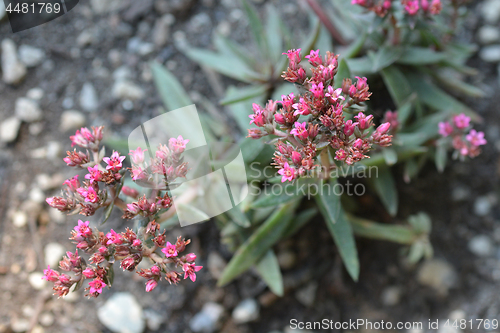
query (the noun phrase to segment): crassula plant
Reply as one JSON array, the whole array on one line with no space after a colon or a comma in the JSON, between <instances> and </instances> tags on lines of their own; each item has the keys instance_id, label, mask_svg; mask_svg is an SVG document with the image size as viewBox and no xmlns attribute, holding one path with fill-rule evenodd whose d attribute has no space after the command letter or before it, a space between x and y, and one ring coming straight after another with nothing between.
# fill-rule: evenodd
<instances>
[{"instance_id":1,"label":"crassula plant","mask_svg":"<svg viewBox=\"0 0 500 333\"><path fill-rule=\"evenodd\" d=\"M391 146L392 135L388 134L390 123L386 122L380 125L373 131L373 115L366 115L361 107L371 94L365 77L358 77L355 84L348 77L343 80L340 88L335 89L335 76L338 70L338 55L327 52L323 59L318 50L312 50L306 57L310 66L309 71L312 75L308 76L301 63L303 59L299 49L287 51L289 66L282 76L284 80L300 85L302 93L296 97L293 93L283 96L280 101L270 100L264 108L254 103L250 124L254 124L261 128L249 129L249 137L257 139L267 135L277 135L276 150L273 164L279 169L278 173L282 176L282 182L289 181L315 172L325 178L335 165L331 164L328 150L331 148L334 155L334 159L351 165L366 158L373 145L383 146ZM353 119L346 120L346 115L354 115ZM321 165L316 159L321 154Z\"/></svg>"},{"instance_id":2,"label":"crassula plant","mask_svg":"<svg viewBox=\"0 0 500 333\"><path fill-rule=\"evenodd\" d=\"M145 149L139 148L130 151L133 168L128 168L133 180L148 184L151 189L149 193L141 196L138 190L123 185L128 172L123 163L126 157L115 151L109 157L105 157L105 148L100 146L103 135L103 126L90 129L82 128L70 137L72 145L81 147L85 151L68 151L64 161L71 167L75 167L88 171L81 183L78 175L65 181L62 196L46 198L47 204L65 213L92 216L100 209L105 209L104 220L101 225L107 221L114 207L123 210L123 220L137 219L139 223L136 231L127 225L121 233L111 229L107 232L101 231L96 227L92 228L89 221L79 220L69 238L76 244L77 251L68 253L59 264L61 273L49 267L44 271L44 278L54 283L54 294L60 297L67 295L71 288L78 289L88 279L87 296L96 297L102 293L105 286L110 287L113 281L113 266L117 261L123 270L134 271L145 258L149 259L150 267L141 269L135 272L146 279L146 292L153 290L162 278L175 285L183 278L190 278L194 283L197 273L202 267L195 264L196 257L194 253L182 255L190 241L180 237L173 243L168 242L165 231L161 232L159 222L167 215L171 215L172 199L168 192L168 184L187 174L187 163L183 161L182 155L188 142L180 136L169 140L168 145L160 144L149 164L145 161ZM89 256L89 265L78 251L82 251Z\"/></svg>"}]
</instances>

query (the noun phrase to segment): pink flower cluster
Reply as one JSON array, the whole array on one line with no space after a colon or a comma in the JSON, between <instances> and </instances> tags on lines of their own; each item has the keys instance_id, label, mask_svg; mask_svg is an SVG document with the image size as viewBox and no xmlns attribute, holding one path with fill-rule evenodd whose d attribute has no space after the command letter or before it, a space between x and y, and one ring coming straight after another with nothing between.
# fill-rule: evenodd
<instances>
[{"instance_id":1,"label":"pink flower cluster","mask_svg":"<svg viewBox=\"0 0 500 333\"><path fill-rule=\"evenodd\" d=\"M123 165L125 157L114 151L110 157L104 157L104 149L99 153L99 145L102 138L103 126L90 130L84 127L71 136L73 144L87 149L87 153L73 151L64 159L69 166L78 166L88 171L81 184L78 174L64 182L63 196L45 199L49 205L62 211L92 216L98 208L117 207L124 211L123 218L129 219L141 214L150 222L137 233L128 228L123 232L117 232L112 229L106 234L90 227L90 222L79 220L69 238L76 244L76 253L67 252L67 256L59 263L60 269L69 273L60 273L48 267L44 272L44 278L54 283L53 292L60 297L65 296L74 284L78 289L88 278L87 297L98 297L102 292L104 287L112 285L113 263L119 260L122 270L133 271L146 256L153 262L153 266L147 270L142 269L138 274L147 278L146 291L154 290L163 274L170 283L178 283L182 274L195 282L196 274L202 267L195 265L196 254L192 253L184 256L179 256L190 242L179 237L174 245L166 241L165 231L159 234L159 224L153 219L162 218L161 214L170 208L172 204L168 191L163 191L153 187L150 195L140 197L138 190L122 185L126 170ZM144 160L144 151L140 148L130 153L133 164L131 171L134 177L134 170L143 168L140 174L145 174L145 180L149 180L152 175L163 175L169 182L179 177L185 177L188 163L182 162L182 155L188 142L180 136L170 139L168 146L160 145L155 158L149 168ZM78 249L90 255L89 261L94 266L88 265L78 254ZM172 270L170 266L179 267L179 271ZM125 195L123 199L118 196ZM160 256L161 251L165 256Z\"/></svg>"},{"instance_id":2,"label":"pink flower cluster","mask_svg":"<svg viewBox=\"0 0 500 333\"><path fill-rule=\"evenodd\" d=\"M371 96L366 78L357 77L357 82L353 83L350 79L344 79L341 88L334 89L334 78L338 68L338 56L328 52L323 59L319 54L319 50L312 50L306 58L310 65L311 77L307 77L305 69L301 66L302 57L299 50L289 50L286 54L289 60L289 66L282 76L287 81L300 84L306 91L298 96L293 94L283 95L280 101L271 100L263 107L254 103L250 124L255 124L258 128L249 129L249 137L257 139L267 135L274 135L278 137L274 159L274 163L279 170L278 172L282 177L282 182L291 181L310 172L318 170L319 165L315 164L317 155L329 146L335 150L335 159L350 165L367 157L366 153L371 149L372 145L387 146L391 145L392 135L388 135L390 122L382 123L376 130L372 131L373 115L366 116L358 107L354 110L353 106L358 106ZM345 113L356 113L352 119L346 119Z\"/></svg>"},{"instance_id":3,"label":"pink flower cluster","mask_svg":"<svg viewBox=\"0 0 500 333\"><path fill-rule=\"evenodd\" d=\"M149 269L141 269L138 274L148 279L146 283L146 292L152 291L156 286L163 274L168 282L176 284L180 281L180 277L184 272L184 279L189 278L194 282L196 278L196 273L203 267L195 265L196 255L191 253L181 257L179 255L190 242L179 237L174 245L165 241L165 232L158 234L159 225L154 221L150 222L140 237L133 231L127 228L125 232L117 233L112 229L106 235L96 229L92 230L89 226L89 221L84 222L79 220L73 231L70 239L74 241L77 247L90 255L90 263L95 266L87 265L82 257L78 255L78 249L75 253L67 252L67 257L60 261L59 268L64 271L73 273L71 275L59 273L49 267L45 270L43 278L54 283L53 289L55 294L61 297L66 295L74 284L82 284L85 279L91 280L86 289L88 297L98 297L102 292L103 288L112 284L112 266L115 261L120 261L120 266L123 270L133 271L145 256L151 259L153 266ZM170 269L171 263L175 267L180 268L180 272ZM154 245L150 248L144 244L148 240ZM156 253L159 248L164 255L165 259Z\"/></svg>"},{"instance_id":4,"label":"pink flower cluster","mask_svg":"<svg viewBox=\"0 0 500 333\"><path fill-rule=\"evenodd\" d=\"M436 15L440 13L442 9L442 5L441 0L399 0L403 7L406 14L410 16L414 16L418 14L420 10L425 15ZM396 0L351 0L351 3L357 5L364 7L374 12L378 15L382 17L386 16L389 11L394 7L392 2Z\"/></svg>"},{"instance_id":5,"label":"pink flower cluster","mask_svg":"<svg viewBox=\"0 0 500 333\"><path fill-rule=\"evenodd\" d=\"M481 151L479 147L487 143L483 132L478 132L474 129L470 129L471 118L462 113L463 114L456 115L449 121L445 122L441 122L438 124L439 128L438 133L444 138L451 137L451 145L457 153L464 157L466 156L473 158L479 155Z\"/></svg>"},{"instance_id":6,"label":"pink flower cluster","mask_svg":"<svg viewBox=\"0 0 500 333\"><path fill-rule=\"evenodd\" d=\"M129 154L132 161L132 167L131 171L133 180L143 183L147 183L149 187L156 188L164 188L174 181L179 177L185 177L188 170L187 163L182 161L182 153L185 151L188 140L179 135L177 138L170 138L167 146L160 143L154 157L152 157L150 163L146 162L144 154L148 149L144 150L139 147L135 150L131 150Z\"/></svg>"}]
</instances>

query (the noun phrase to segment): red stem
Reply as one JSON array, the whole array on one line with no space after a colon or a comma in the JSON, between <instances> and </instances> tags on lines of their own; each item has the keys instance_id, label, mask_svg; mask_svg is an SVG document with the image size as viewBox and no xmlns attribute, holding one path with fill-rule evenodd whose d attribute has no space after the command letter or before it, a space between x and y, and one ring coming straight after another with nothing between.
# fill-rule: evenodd
<instances>
[{"instance_id":1,"label":"red stem","mask_svg":"<svg viewBox=\"0 0 500 333\"><path fill-rule=\"evenodd\" d=\"M319 19L327 29L333 38L341 45L347 45L347 43L335 27L331 21L325 14L325 10L318 4L316 0L305 0L313 11L317 16Z\"/></svg>"}]
</instances>

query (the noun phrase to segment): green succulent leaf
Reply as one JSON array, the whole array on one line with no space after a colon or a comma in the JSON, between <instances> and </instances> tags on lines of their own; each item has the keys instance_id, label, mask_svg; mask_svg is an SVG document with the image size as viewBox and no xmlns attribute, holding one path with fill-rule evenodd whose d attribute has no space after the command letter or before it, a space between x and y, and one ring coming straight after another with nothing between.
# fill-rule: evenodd
<instances>
[{"instance_id":1,"label":"green succulent leaf","mask_svg":"<svg viewBox=\"0 0 500 333\"><path fill-rule=\"evenodd\" d=\"M239 206L236 206L229 210L227 213L230 217L232 221L238 225L243 228L247 228L251 226L251 222L250 221L244 212L242 212Z\"/></svg>"},{"instance_id":2,"label":"green succulent leaf","mask_svg":"<svg viewBox=\"0 0 500 333\"><path fill-rule=\"evenodd\" d=\"M164 104L169 110L173 110L193 104L191 100L182 86L174 75L170 72L163 66L156 62L152 62L151 67L156 87Z\"/></svg>"},{"instance_id":3,"label":"green succulent leaf","mask_svg":"<svg viewBox=\"0 0 500 333\"><path fill-rule=\"evenodd\" d=\"M389 168L381 166L378 170L378 176L370 179L384 206L391 216L395 216L397 214L398 206L398 195L395 182Z\"/></svg>"},{"instance_id":4,"label":"green succulent leaf","mask_svg":"<svg viewBox=\"0 0 500 333\"><path fill-rule=\"evenodd\" d=\"M226 105L241 102L258 97L262 97L258 99L265 98L265 95L269 88L267 85L252 85L244 87L228 89L226 95L220 102L221 105Z\"/></svg>"},{"instance_id":5,"label":"green succulent leaf","mask_svg":"<svg viewBox=\"0 0 500 333\"><path fill-rule=\"evenodd\" d=\"M444 60L449 56L445 53L441 52L437 52L429 48L419 47L406 47L401 56L397 61L400 64L417 66L418 65L425 65L434 64Z\"/></svg>"},{"instance_id":6,"label":"green succulent leaf","mask_svg":"<svg viewBox=\"0 0 500 333\"><path fill-rule=\"evenodd\" d=\"M359 261L352 227L346 216L340 203L340 198L331 189L336 181L331 179L330 184L324 184L323 187L322 195L315 196L316 201L337 247L344 264L349 274L355 282L357 281L359 276Z\"/></svg>"},{"instance_id":7,"label":"green succulent leaf","mask_svg":"<svg viewBox=\"0 0 500 333\"><path fill-rule=\"evenodd\" d=\"M438 140L436 148L435 159L435 163L437 168L439 172L443 172L446 166L447 160L447 143L443 140Z\"/></svg>"},{"instance_id":8,"label":"green succulent leaf","mask_svg":"<svg viewBox=\"0 0 500 333\"><path fill-rule=\"evenodd\" d=\"M378 223L367 219L363 219L350 215L348 217L352 224L354 233L358 236L374 239L394 242L396 243L409 245L414 243L419 236L411 227L407 226Z\"/></svg>"},{"instance_id":9,"label":"green succulent leaf","mask_svg":"<svg viewBox=\"0 0 500 333\"><path fill-rule=\"evenodd\" d=\"M376 53L372 52L367 52L372 61L372 67L371 72L375 73L391 65L398 60L401 56L403 52L401 48L393 46L384 46L379 49Z\"/></svg>"},{"instance_id":10,"label":"green succulent leaf","mask_svg":"<svg viewBox=\"0 0 500 333\"><path fill-rule=\"evenodd\" d=\"M388 147L382 149L382 153L386 162L387 165L389 166L393 165L397 163L398 157L396 150L392 148Z\"/></svg>"},{"instance_id":11,"label":"green succulent leaf","mask_svg":"<svg viewBox=\"0 0 500 333\"><path fill-rule=\"evenodd\" d=\"M281 30L283 23L275 7L271 4L267 6L266 34L267 44L269 47L269 56L273 63L278 62L281 58L283 51L283 40L284 36Z\"/></svg>"},{"instance_id":12,"label":"green succulent leaf","mask_svg":"<svg viewBox=\"0 0 500 333\"><path fill-rule=\"evenodd\" d=\"M269 54L267 41L265 37L263 25L258 13L254 7L246 0L241 0L243 7L243 9L249 21L250 28L253 37L262 54Z\"/></svg>"},{"instance_id":13,"label":"green succulent leaf","mask_svg":"<svg viewBox=\"0 0 500 333\"><path fill-rule=\"evenodd\" d=\"M383 80L391 96L395 103L398 108L402 107L412 92L411 87L408 81L404 75L397 66L391 66L386 68L385 68L380 72Z\"/></svg>"},{"instance_id":14,"label":"green succulent leaf","mask_svg":"<svg viewBox=\"0 0 500 333\"><path fill-rule=\"evenodd\" d=\"M283 280L281 272L277 258L273 250L268 250L261 260L255 265L257 271L264 281L268 286L272 292L278 296L283 296L284 292Z\"/></svg>"},{"instance_id":15,"label":"green succulent leaf","mask_svg":"<svg viewBox=\"0 0 500 333\"><path fill-rule=\"evenodd\" d=\"M317 208L313 207L315 208L310 208L302 211L296 216L292 219L288 228L284 234L282 238L284 239L288 238L292 236L311 220L314 216L316 216L318 212Z\"/></svg>"},{"instance_id":16,"label":"green succulent leaf","mask_svg":"<svg viewBox=\"0 0 500 333\"><path fill-rule=\"evenodd\" d=\"M351 72L347 63L346 59L341 59L339 63L338 69L337 73L335 77L335 82L334 86L336 89L341 87L342 83L345 78L351 78Z\"/></svg>"},{"instance_id":17,"label":"green succulent leaf","mask_svg":"<svg viewBox=\"0 0 500 333\"><path fill-rule=\"evenodd\" d=\"M280 239L287 228L296 208L297 204L292 202L282 206L261 225L238 249L224 270L218 282L219 287L225 285L240 275L262 258L265 253Z\"/></svg>"}]
</instances>

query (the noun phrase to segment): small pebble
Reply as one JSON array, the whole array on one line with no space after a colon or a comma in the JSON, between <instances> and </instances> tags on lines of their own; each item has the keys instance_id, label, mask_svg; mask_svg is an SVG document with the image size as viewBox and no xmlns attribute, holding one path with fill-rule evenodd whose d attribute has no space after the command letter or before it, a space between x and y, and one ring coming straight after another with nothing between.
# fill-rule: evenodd
<instances>
[{"instance_id":1,"label":"small pebble","mask_svg":"<svg viewBox=\"0 0 500 333\"><path fill-rule=\"evenodd\" d=\"M69 130L73 130L78 129L84 126L86 121L85 115L82 113L78 111L74 110L67 110L69 111L64 111L61 116L60 127L61 132L65 132Z\"/></svg>"},{"instance_id":2,"label":"small pebble","mask_svg":"<svg viewBox=\"0 0 500 333\"><path fill-rule=\"evenodd\" d=\"M50 265L52 267L58 267L59 262L62 258L65 255L66 251L65 247L58 243L53 242L48 244L47 244L44 249L45 259L45 263L46 265Z\"/></svg>"},{"instance_id":3,"label":"small pebble","mask_svg":"<svg viewBox=\"0 0 500 333\"><path fill-rule=\"evenodd\" d=\"M396 286L391 286L386 288L382 291L381 297L382 303L386 306L394 306L400 303L401 295L402 291L400 287Z\"/></svg>"},{"instance_id":4,"label":"small pebble","mask_svg":"<svg viewBox=\"0 0 500 333\"><path fill-rule=\"evenodd\" d=\"M15 113L17 117L21 120L29 123L32 122L41 120L43 115L41 110L38 105L37 102L32 100L28 98L21 97L16 100L15 107Z\"/></svg>"},{"instance_id":5,"label":"small pebble","mask_svg":"<svg viewBox=\"0 0 500 333\"><path fill-rule=\"evenodd\" d=\"M20 228L24 227L27 223L28 221L28 217L26 213L22 211L17 211L12 214L12 222L15 227Z\"/></svg>"},{"instance_id":6,"label":"small pebble","mask_svg":"<svg viewBox=\"0 0 500 333\"><path fill-rule=\"evenodd\" d=\"M204 305L201 311L194 315L191 319L189 323L190 329L194 332L211 333L216 331L219 327L219 323L222 316L224 312L224 307L217 303L209 302Z\"/></svg>"},{"instance_id":7,"label":"small pebble","mask_svg":"<svg viewBox=\"0 0 500 333\"><path fill-rule=\"evenodd\" d=\"M498 27L490 26L482 26L478 31L478 37L479 41L483 44L491 44L499 41L500 39L500 30Z\"/></svg>"},{"instance_id":8,"label":"small pebble","mask_svg":"<svg viewBox=\"0 0 500 333\"><path fill-rule=\"evenodd\" d=\"M34 67L40 64L44 61L46 56L45 52L41 49L32 46L26 45L21 45L18 51L20 60L28 67Z\"/></svg>"},{"instance_id":9,"label":"small pebble","mask_svg":"<svg viewBox=\"0 0 500 333\"><path fill-rule=\"evenodd\" d=\"M43 273L39 272L32 272L34 273L30 273L28 279L31 286L36 290L40 290L44 289L47 283L47 281L41 278L45 275Z\"/></svg>"},{"instance_id":10,"label":"small pebble","mask_svg":"<svg viewBox=\"0 0 500 333\"><path fill-rule=\"evenodd\" d=\"M490 256L495 252L495 249L492 241L489 236L483 235L479 235L475 236L469 241L468 246L469 250L477 256L481 257L485 257Z\"/></svg>"},{"instance_id":11,"label":"small pebble","mask_svg":"<svg viewBox=\"0 0 500 333\"><path fill-rule=\"evenodd\" d=\"M54 323L55 322L54 317L50 312L43 312L40 316L39 320L40 324L46 327L52 326Z\"/></svg>"},{"instance_id":12,"label":"small pebble","mask_svg":"<svg viewBox=\"0 0 500 333\"><path fill-rule=\"evenodd\" d=\"M22 318L15 318L17 319L13 319L11 323L11 327L12 331L18 333L27 331L29 327L29 323L28 319Z\"/></svg>"},{"instance_id":13,"label":"small pebble","mask_svg":"<svg viewBox=\"0 0 500 333\"><path fill-rule=\"evenodd\" d=\"M33 100L38 101L42 99L44 95L44 91L40 88L33 88L27 91L26 97Z\"/></svg>"},{"instance_id":14,"label":"small pebble","mask_svg":"<svg viewBox=\"0 0 500 333\"><path fill-rule=\"evenodd\" d=\"M17 54L16 46L14 42L10 39L4 39L1 44L1 58L2 78L5 83L10 84L19 84L23 80L27 73L26 66L18 59Z\"/></svg>"},{"instance_id":15,"label":"small pebble","mask_svg":"<svg viewBox=\"0 0 500 333\"><path fill-rule=\"evenodd\" d=\"M227 264L225 260L221 257L219 253L213 251L209 253L207 263L208 268L209 272L214 279L217 280L219 279Z\"/></svg>"},{"instance_id":16,"label":"small pebble","mask_svg":"<svg viewBox=\"0 0 500 333\"><path fill-rule=\"evenodd\" d=\"M99 105L99 103L97 93L94 87L91 83L87 82L83 85L80 95L80 105L83 110L88 112L92 112L96 111Z\"/></svg>"},{"instance_id":17,"label":"small pebble","mask_svg":"<svg viewBox=\"0 0 500 333\"><path fill-rule=\"evenodd\" d=\"M486 46L481 49L479 53L480 58L484 61L487 62L497 63L500 62L500 45L489 45L491 46Z\"/></svg>"},{"instance_id":18,"label":"small pebble","mask_svg":"<svg viewBox=\"0 0 500 333\"><path fill-rule=\"evenodd\" d=\"M12 142L17 138L21 124L21 122L18 118L14 117L11 117L1 122L0 127L0 142L3 142L8 143Z\"/></svg>"},{"instance_id":19,"label":"small pebble","mask_svg":"<svg viewBox=\"0 0 500 333\"><path fill-rule=\"evenodd\" d=\"M487 215L491 212L492 204L492 198L489 196L480 196L475 200L474 205L474 212L477 216L481 216L482 217Z\"/></svg>"},{"instance_id":20,"label":"small pebble","mask_svg":"<svg viewBox=\"0 0 500 333\"><path fill-rule=\"evenodd\" d=\"M487 22L491 24L497 24L500 19L500 1L496 0L486 0L488 1L483 1L481 5L481 12L483 17L486 21Z\"/></svg>"},{"instance_id":21,"label":"small pebble","mask_svg":"<svg viewBox=\"0 0 500 333\"><path fill-rule=\"evenodd\" d=\"M319 285L315 282L311 282L304 287L298 290L295 294L295 296L299 302L303 304L304 306L309 307L313 306L316 297L316 293L318 286Z\"/></svg>"},{"instance_id":22,"label":"small pebble","mask_svg":"<svg viewBox=\"0 0 500 333\"><path fill-rule=\"evenodd\" d=\"M239 324L246 323L253 321L259 318L259 306L258 302L254 299L245 299L238 304L232 313L232 317L235 323Z\"/></svg>"},{"instance_id":23,"label":"small pebble","mask_svg":"<svg viewBox=\"0 0 500 333\"><path fill-rule=\"evenodd\" d=\"M39 203L41 203L45 202L46 197L42 190L40 189L41 188L35 187L31 189L29 193L29 199L34 202Z\"/></svg>"},{"instance_id":24,"label":"small pebble","mask_svg":"<svg viewBox=\"0 0 500 333\"><path fill-rule=\"evenodd\" d=\"M164 321L164 316L157 312L151 309L145 309L144 312L144 316L146 320L146 324L149 330L156 331L160 328L161 325Z\"/></svg>"},{"instance_id":25,"label":"small pebble","mask_svg":"<svg viewBox=\"0 0 500 333\"><path fill-rule=\"evenodd\" d=\"M133 295L127 292L117 292L111 296L97 312L98 318L102 324L112 331L117 332L142 333L145 328L145 322L142 308Z\"/></svg>"},{"instance_id":26,"label":"small pebble","mask_svg":"<svg viewBox=\"0 0 500 333\"><path fill-rule=\"evenodd\" d=\"M112 90L112 95L114 98L121 99L138 100L144 98L145 94L142 88L131 82L127 80L120 80L114 83Z\"/></svg>"},{"instance_id":27,"label":"small pebble","mask_svg":"<svg viewBox=\"0 0 500 333\"><path fill-rule=\"evenodd\" d=\"M449 289L455 286L457 282L458 278L457 274L453 266L447 262L443 260L437 259L433 259L424 262L418 270L417 279L420 284L433 288L439 295L444 296L448 294Z\"/></svg>"}]
</instances>

